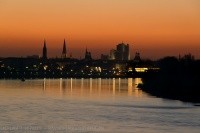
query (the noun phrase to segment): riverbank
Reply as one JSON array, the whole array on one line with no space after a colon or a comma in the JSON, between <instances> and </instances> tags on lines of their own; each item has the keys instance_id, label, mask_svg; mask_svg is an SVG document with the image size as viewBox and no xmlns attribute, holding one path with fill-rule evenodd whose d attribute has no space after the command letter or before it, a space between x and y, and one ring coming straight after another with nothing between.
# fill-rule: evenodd
<instances>
[{"instance_id":1,"label":"riverbank","mask_svg":"<svg viewBox=\"0 0 200 133\"><path fill-rule=\"evenodd\" d=\"M188 89L188 85L186 85L187 87L179 86L172 84L173 87L167 88L170 86L163 84L164 85L159 84L159 85L157 84L153 85L147 84L143 84L138 87L147 93L153 96L160 97L158 98L163 98L175 100L179 100L185 102L200 103L199 90L195 89ZM176 89L180 87L182 89ZM195 87L194 85L193 87Z\"/></svg>"},{"instance_id":2,"label":"riverbank","mask_svg":"<svg viewBox=\"0 0 200 133\"><path fill-rule=\"evenodd\" d=\"M192 61L189 62L181 61L173 57L168 57L159 61L159 65L161 69L158 73L154 74L149 74L142 78L143 84L139 86L141 89L150 94L157 97L172 99L179 100L186 102L200 103L200 77L199 66L198 62Z\"/></svg>"}]
</instances>

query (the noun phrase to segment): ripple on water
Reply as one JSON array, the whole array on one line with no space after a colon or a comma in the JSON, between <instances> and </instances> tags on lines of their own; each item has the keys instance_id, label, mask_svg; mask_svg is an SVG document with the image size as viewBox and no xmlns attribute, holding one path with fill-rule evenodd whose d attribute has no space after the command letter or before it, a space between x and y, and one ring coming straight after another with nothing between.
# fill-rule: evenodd
<instances>
[{"instance_id":1,"label":"ripple on water","mask_svg":"<svg viewBox=\"0 0 200 133\"><path fill-rule=\"evenodd\" d=\"M15 82L0 81L0 93L2 97L0 97L0 128L7 126L24 127L23 130L6 131L8 132L19 133L27 132L24 128L29 127L35 128L35 131L27 131L30 132L39 132L43 133L56 132L100 132L107 133L112 132L119 133L123 132L130 133L134 132L153 133L159 132L166 133L175 133L179 132L186 133L190 132L195 133L199 133L200 129L200 115L199 117L200 108L191 104L187 104L175 101L168 101L153 97L149 97L144 93L131 90L129 85L129 89L128 91L127 79L120 79L123 89L119 90L119 84L117 81L116 86L108 83L113 81L105 78L101 80L102 86L99 85L100 80L91 80L77 79L73 81L72 90L71 89L71 85L68 80L63 79L62 81L58 80L47 80L46 87L44 90L43 81L41 80L35 80L23 83L15 81ZM90 81L92 81L92 87L91 87ZM61 81L64 83L60 85ZM112 88L117 87L116 90Z\"/></svg>"}]
</instances>

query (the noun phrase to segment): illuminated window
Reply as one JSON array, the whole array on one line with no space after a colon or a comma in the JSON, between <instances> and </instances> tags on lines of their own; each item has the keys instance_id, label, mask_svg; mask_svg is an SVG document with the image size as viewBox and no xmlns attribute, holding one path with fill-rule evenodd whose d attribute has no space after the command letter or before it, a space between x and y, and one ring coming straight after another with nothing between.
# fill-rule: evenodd
<instances>
[{"instance_id":1,"label":"illuminated window","mask_svg":"<svg viewBox=\"0 0 200 133\"><path fill-rule=\"evenodd\" d=\"M147 68L135 68L135 71L138 72L145 72L149 69Z\"/></svg>"}]
</instances>

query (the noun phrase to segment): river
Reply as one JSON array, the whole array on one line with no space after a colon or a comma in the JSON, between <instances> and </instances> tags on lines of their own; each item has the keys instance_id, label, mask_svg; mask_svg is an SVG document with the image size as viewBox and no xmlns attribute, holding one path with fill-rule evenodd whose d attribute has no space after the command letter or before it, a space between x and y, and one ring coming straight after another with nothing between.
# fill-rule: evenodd
<instances>
[{"instance_id":1,"label":"river","mask_svg":"<svg viewBox=\"0 0 200 133\"><path fill-rule=\"evenodd\" d=\"M140 78L131 79L133 78L123 79L119 78L111 79L103 79L99 78L95 79L70 79L41 79L27 80L23 82L19 80L0 80L0 132L11 133L24 133L28 132L51 133L56 132L60 133L67 132L74 133L78 132L93 133L154 133L199 133L200 129L200 107L195 106L191 103L186 103L176 100L168 100L151 96L136 88L137 84L142 82Z\"/></svg>"}]
</instances>

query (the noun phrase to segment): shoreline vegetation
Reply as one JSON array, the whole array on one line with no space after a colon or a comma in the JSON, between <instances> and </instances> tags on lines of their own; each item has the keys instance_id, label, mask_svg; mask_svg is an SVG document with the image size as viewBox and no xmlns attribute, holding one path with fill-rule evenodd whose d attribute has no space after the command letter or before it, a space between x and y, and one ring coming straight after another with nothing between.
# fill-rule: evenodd
<instances>
[{"instance_id":1,"label":"shoreline vegetation","mask_svg":"<svg viewBox=\"0 0 200 133\"><path fill-rule=\"evenodd\" d=\"M200 61L196 60L193 59L191 55L186 55L182 58L177 59L176 57L166 57L158 61L158 66L160 67L160 71L156 73L154 73L148 72L142 79L143 83L138 86L140 88L144 91L154 96L164 98L176 100L180 100L184 102L200 103Z\"/></svg>"}]
</instances>

